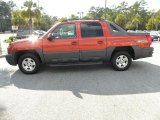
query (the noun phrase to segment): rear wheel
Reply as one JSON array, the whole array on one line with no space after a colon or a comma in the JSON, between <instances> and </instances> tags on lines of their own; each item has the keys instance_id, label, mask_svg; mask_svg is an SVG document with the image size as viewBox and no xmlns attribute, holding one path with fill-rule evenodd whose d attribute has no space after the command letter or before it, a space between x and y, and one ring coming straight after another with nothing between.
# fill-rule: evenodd
<instances>
[{"instance_id":1,"label":"rear wheel","mask_svg":"<svg viewBox=\"0 0 160 120\"><path fill-rule=\"evenodd\" d=\"M19 58L18 63L19 68L23 73L28 74L33 74L38 72L40 66L40 62L37 56L31 53L28 53L23 55Z\"/></svg>"},{"instance_id":2,"label":"rear wheel","mask_svg":"<svg viewBox=\"0 0 160 120\"><path fill-rule=\"evenodd\" d=\"M129 53L124 51L125 52L118 52L113 55L111 62L114 69L118 71L123 71L127 70L130 66L132 62L132 59Z\"/></svg>"}]
</instances>

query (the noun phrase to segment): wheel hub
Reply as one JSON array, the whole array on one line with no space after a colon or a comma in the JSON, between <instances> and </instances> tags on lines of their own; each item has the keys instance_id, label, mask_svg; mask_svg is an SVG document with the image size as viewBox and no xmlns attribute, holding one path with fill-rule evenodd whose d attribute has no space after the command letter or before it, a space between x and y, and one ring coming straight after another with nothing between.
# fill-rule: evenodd
<instances>
[{"instance_id":1,"label":"wheel hub","mask_svg":"<svg viewBox=\"0 0 160 120\"><path fill-rule=\"evenodd\" d=\"M128 60L127 56L123 55L121 55L117 57L116 61L116 65L120 68L125 68L128 64Z\"/></svg>"},{"instance_id":2,"label":"wheel hub","mask_svg":"<svg viewBox=\"0 0 160 120\"><path fill-rule=\"evenodd\" d=\"M33 71L35 69L36 65L35 61L31 58L25 58L22 62L22 66L24 70L29 71Z\"/></svg>"}]
</instances>

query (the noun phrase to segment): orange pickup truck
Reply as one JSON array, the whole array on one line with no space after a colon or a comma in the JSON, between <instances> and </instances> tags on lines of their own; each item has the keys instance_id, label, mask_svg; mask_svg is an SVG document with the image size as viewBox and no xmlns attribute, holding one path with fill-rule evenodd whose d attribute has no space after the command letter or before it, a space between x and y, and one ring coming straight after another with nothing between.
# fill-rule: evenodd
<instances>
[{"instance_id":1,"label":"orange pickup truck","mask_svg":"<svg viewBox=\"0 0 160 120\"><path fill-rule=\"evenodd\" d=\"M83 64L87 64L101 62L101 63L110 62L115 70L119 71L123 71L128 69L131 65L132 61L140 58L151 57L153 53L153 48L149 46L152 44L152 37L148 34L128 33L120 27L114 23L109 21L101 20L79 20L75 21L67 21L56 24L44 35L38 39L34 39L26 40L28 39L18 40L11 43L8 48L8 55L5 57L9 64L14 65L18 64L19 68L23 73L27 74L31 74L36 73L39 69L41 64L64 65Z\"/></svg>"}]
</instances>

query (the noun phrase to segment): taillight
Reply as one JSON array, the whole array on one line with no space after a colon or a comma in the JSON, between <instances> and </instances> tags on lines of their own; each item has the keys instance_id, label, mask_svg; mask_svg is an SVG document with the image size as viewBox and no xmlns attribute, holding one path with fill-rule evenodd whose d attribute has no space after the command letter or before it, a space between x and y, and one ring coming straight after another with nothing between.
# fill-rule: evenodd
<instances>
[{"instance_id":1,"label":"taillight","mask_svg":"<svg viewBox=\"0 0 160 120\"><path fill-rule=\"evenodd\" d=\"M149 35L146 36L146 37L150 45L152 44L152 37Z\"/></svg>"}]
</instances>

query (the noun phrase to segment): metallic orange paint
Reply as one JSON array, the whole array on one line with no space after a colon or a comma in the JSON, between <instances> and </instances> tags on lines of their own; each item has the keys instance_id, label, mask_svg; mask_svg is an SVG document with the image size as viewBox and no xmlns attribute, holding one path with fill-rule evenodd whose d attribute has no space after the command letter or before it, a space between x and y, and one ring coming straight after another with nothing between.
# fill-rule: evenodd
<instances>
[{"instance_id":1,"label":"metallic orange paint","mask_svg":"<svg viewBox=\"0 0 160 120\"><path fill-rule=\"evenodd\" d=\"M83 21L83 20L81 21L67 22L63 22L50 29L50 30L43 38L36 40L19 40L15 42L12 43L8 48L8 52L11 53L15 51L27 50L31 50L42 49L44 53L45 52L67 52L72 51L91 50L98 50L105 49L109 47L129 46L138 46L142 48L145 48L150 47L150 43L149 42L139 43L138 40L147 40L146 36L112 36L112 35L105 21L93 20ZM76 38L68 39L57 39L50 41L48 40L48 36L58 25L65 24L69 24L67 23L72 23L76 24L76 28L77 36ZM104 37L83 38L81 36L80 27L80 23L82 23L83 22L96 22L100 23L103 29L104 35Z\"/></svg>"}]
</instances>

